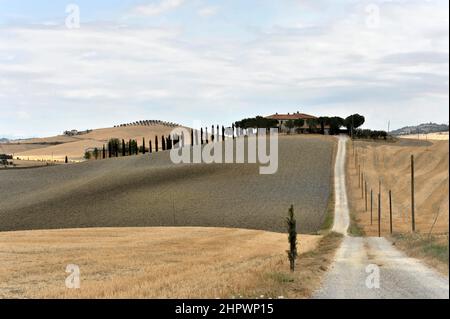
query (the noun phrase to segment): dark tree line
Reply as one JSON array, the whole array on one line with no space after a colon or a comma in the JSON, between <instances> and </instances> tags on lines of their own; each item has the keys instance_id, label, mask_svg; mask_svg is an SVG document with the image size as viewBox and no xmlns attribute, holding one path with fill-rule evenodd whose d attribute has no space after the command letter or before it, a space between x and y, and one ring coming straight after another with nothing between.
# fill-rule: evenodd
<instances>
[{"instance_id":1,"label":"dark tree line","mask_svg":"<svg viewBox=\"0 0 450 319\"><path fill-rule=\"evenodd\" d=\"M247 118L240 121L238 121L233 124L233 128L235 126L242 129L257 128L268 128L268 129L277 127L278 125L278 121L273 119L268 119L261 116L258 116L254 118Z\"/></svg>"},{"instance_id":2,"label":"dark tree line","mask_svg":"<svg viewBox=\"0 0 450 319\"><path fill-rule=\"evenodd\" d=\"M356 129L354 132L354 138L361 139L381 139L386 140L388 137L388 133L385 131L380 130L360 129Z\"/></svg>"},{"instance_id":3,"label":"dark tree line","mask_svg":"<svg viewBox=\"0 0 450 319\"><path fill-rule=\"evenodd\" d=\"M336 116L332 117L324 116L312 119L303 119L289 120L285 122L285 126L290 129L295 129L299 134L306 130L311 133L317 133L324 134L327 127L331 135L335 135L341 133L341 128L345 127L350 134L365 123L365 117L359 114L353 114L344 119ZM278 127L278 121L273 119L268 119L261 116L258 116L254 118L248 118L235 122L234 125L237 128L246 129L253 128L255 129L264 128L268 129Z\"/></svg>"}]
</instances>

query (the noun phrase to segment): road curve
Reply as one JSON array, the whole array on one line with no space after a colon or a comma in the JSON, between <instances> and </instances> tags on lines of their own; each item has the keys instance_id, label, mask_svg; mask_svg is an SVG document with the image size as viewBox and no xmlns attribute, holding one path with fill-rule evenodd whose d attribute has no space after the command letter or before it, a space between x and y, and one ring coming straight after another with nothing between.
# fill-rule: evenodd
<instances>
[{"instance_id":1,"label":"road curve","mask_svg":"<svg viewBox=\"0 0 450 319\"><path fill-rule=\"evenodd\" d=\"M320 288L315 294L313 298L327 299L449 299L449 282L448 278L429 268L416 259L408 257L397 249L387 240L383 238L365 237L351 237L347 235L350 220L345 181L345 155L347 137L340 135L335 167L335 193L336 197L335 216L333 231L341 233L345 236L341 246L336 253L335 259Z\"/></svg>"}]
</instances>

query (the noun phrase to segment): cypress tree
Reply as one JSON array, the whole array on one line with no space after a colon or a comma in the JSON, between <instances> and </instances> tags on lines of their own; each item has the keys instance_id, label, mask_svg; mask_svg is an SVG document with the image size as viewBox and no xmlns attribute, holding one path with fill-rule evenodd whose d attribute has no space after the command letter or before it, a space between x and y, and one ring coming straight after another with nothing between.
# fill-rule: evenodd
<instances>
[{"instance_id":1,"label":"cypress tree","mask_svg":"<svg viewBox=\"0 0 450 319\"><path fill-rule=\"evenodd\" d=\"M146 147L145 142L145 138L143 138L143 154L146 154Z\"/></svg>"},{"instance_id":2,"label":"cypress tree","mask_svg":"<svg viewBox=\"0 0 450 319\"><path fill-rule=\"evenodd\" d=\"M288 258L290 262L290 269L293 273L295 270L295 261L297 257L297 238L296 225L296 221L294 213L294 208L292 204L289 209L288 218L287 216L286 220L288 231L288 240L290 245L290 249L288 251L287 249Z\"/></svg>"},{"instance_id":3,"label":"cypress tree","mask_svg":"<svg viewBox=\"0 0 450 319\"><path fill-rule=\"evenodd\" d=\"M136 155L139 155L139 149L138 145L137 140L134 140L135 149L136 153Z\"/></svg>"},{"instance_id":4,"label":"cypress tree","mask_svg":"<svg viewBox=\"0 0 450 319\"><path fill-rule=\"evenodd\" d=\"M232 127L232 138L235 139L235 126L233 122Z\"/></svg>"},{"instance_id":5,"label":"cypress tree","mask_svg":"<svg viewBox=\"0 0 450 319\"><path fill-rule=\"evenodd\" d=\"M119 157L119 140L115 140L114 144L115 152L115 157Z\"/></svg>"},{"instance_id":6,"label":"cypress tree","mask_svg":"<svg viewBox=\"0 0 450 319\"><path fill-rule=\"evenodd\" d=\"M93 154L95 158L95 160L98 160L99 152L98 148L96 147L95 146L93 153Z\"/></svg>"},{"instance_id":7,"label":"cypress tree","mask_svg":"<svg viewBox=\"0 0 450 319\"><path fill-rule=\"evenodd\" d=\"M68 164L68 158L69 157L65 156L65 163Z\"/></svg>"},{"instance_id":8,"label":"cypress tree","mask_svg":"<svg viewBox=\"0 0 450 319\"><path fill-rule=\"evenodd\" d=\"M150 139L149 144L149 153L152 153L152 142Z\"/></svg>"},{"instance_id":9,"label":"cypress tree","mask_svg":"<svg viewBox=\"0 0 450 319\"><path fill-rule=\"evenodd\" d=\"M112 146L111 142L108 142L108 156L110 159L112 155L111 152Z\"/></svg>"},{"instance_id":10,"label":"cypress tree","mask_svg":"<svg viewBox=\"0 0 450 319\"><path fill-rule=\"evenodd\" d=\"M222 141L225 141L225 129L223 125L222 128Z\"/></svg>"},{"instance_id":11,"label":"cypress tree","mask_svg":"<svg viewBox=\"0 0 450 319\"><path fill-rule=\"evenodd\" d=\"M166 144L164 134L162 137L162 150L165 151L166 149Z\"/></svg>"},{"instance_id":12,"label":"cypress tree","mask_svg":"<svg viewBox=\"0 0 450 319\"><path fill-rule=\"evenodd\" d=\"M173 148L172 141L172 139L170 135L167 137L167 149L170 150Z\"/></svg>"},{"instance_id":13,"label":"cypress tree","mask_svg":"<svg viewBox=\"0 0 450 319\"><path fill-rule=\"evenodd\" d=\"M191 131L191 146L194 146L194 132L192 128Z\"/></svg>"},{"instance_id":14,"label":"cypress tree","mask_svg":"<svg viewBox=\"0 0 450 319\"><path fill-rule=\"evenodd\" d=\"M102 154L102 158L105 159L106 157L106 151L104 143L103 145Z\"/></svg>"},{"instance_id":15,"label":"cypress tree","mask_svg":"<svg viewBox=\"0 0 450 319\"><path fill-rule=\"evenodd\" d=\"M122 139L122 155L123 157L126 156L126 148L124 139Z\"/></svg>"},{"instance_id":16,"label":"cypress tree","mask_svg":"<svg viewBox=\"0 0 450 319\"><path fill-rule=\"evenodd\" d=\"M216 138L218 142L220 140L219 125L217 125L216 129L217 127L216 133L217 131L217 138Z\"/></svg>"},{"instance_id":17,"label":"cypress tree","mask_svg":"<svg viewBox=\"0 0 450 319\"><path fill-rule=\"evenodd\" d=\"M214 125L212 125L212 128L211 133L212 131L211 138L211 139L213 143L215 138L214 133L215 135L214 129Z\"/></svg>"},{"instance_id":18,"label":"cypress tree","mask_svg":"<svg viewBox=\"0 0 450 319\"><path fill-rule=\"evenodd\" d=\"M158 138L159 137L155 136L155 152L158 152Z\"/></svg>"},{"instance_id":19,"label":"cypress tree","mask_svg":"<svg viewBox=\"0 0 450 319\"><path fill-rule=\"evenodd\" d=\"M206 144L210 143L209 142L208 132L208 128L206 126L205 136Z\"/></svg>"},{"instance_id":20,"label":"cypress tree","mask_svg":"<svg viewBox=\"0 0 450 319\"><path fill-rule=\"evenodd\" d=\"M201 137L200 142L202 146L203 144L203 128L201 128Z\"/></svg>"}]
</instances>

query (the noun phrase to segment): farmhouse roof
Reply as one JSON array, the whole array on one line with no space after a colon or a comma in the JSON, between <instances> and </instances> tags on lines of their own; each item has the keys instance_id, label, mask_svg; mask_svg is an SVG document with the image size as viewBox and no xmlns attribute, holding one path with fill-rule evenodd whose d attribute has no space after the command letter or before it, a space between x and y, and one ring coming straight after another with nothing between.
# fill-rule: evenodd
<instances>
[{"instance_id":1,"label":"farmhouse roof","mask_svg":"<svg viewBox=\"0 0 450 319\"><path fill-rule=\"evenodd\" d=\"M273 115L267 116L268 119L283 120L287 120L306 119L317 119L317 117L307 114L296 112L296 113L289 114L291 113L285 114L279 114L277 113Z\"/></svg>"}]
</instances>

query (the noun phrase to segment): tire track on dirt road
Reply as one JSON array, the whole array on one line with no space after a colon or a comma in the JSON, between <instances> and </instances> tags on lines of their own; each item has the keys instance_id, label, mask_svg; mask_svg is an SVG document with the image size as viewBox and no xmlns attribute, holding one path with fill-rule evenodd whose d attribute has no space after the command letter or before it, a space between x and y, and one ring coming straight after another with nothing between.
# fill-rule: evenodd
<instances>
[{"instance_id":1,"label":"tire track on dirt road","mask_svg":"<svg viewBox=\"0 0 450 319\"><path fill-rule=\"evenodd\" d=\"M336 197L334 231L344 234L345 237L341 246L336 253L335 259L320 288L313 298L332 299L449 299L449 279L426 266L416 259L408 257L397 249L387 240L383 238L367 237L350 237L347 233L350 218L345 183L345 158L347 137L340 135L335 167L335 191Z\"/></svg>"}]
</instances>

